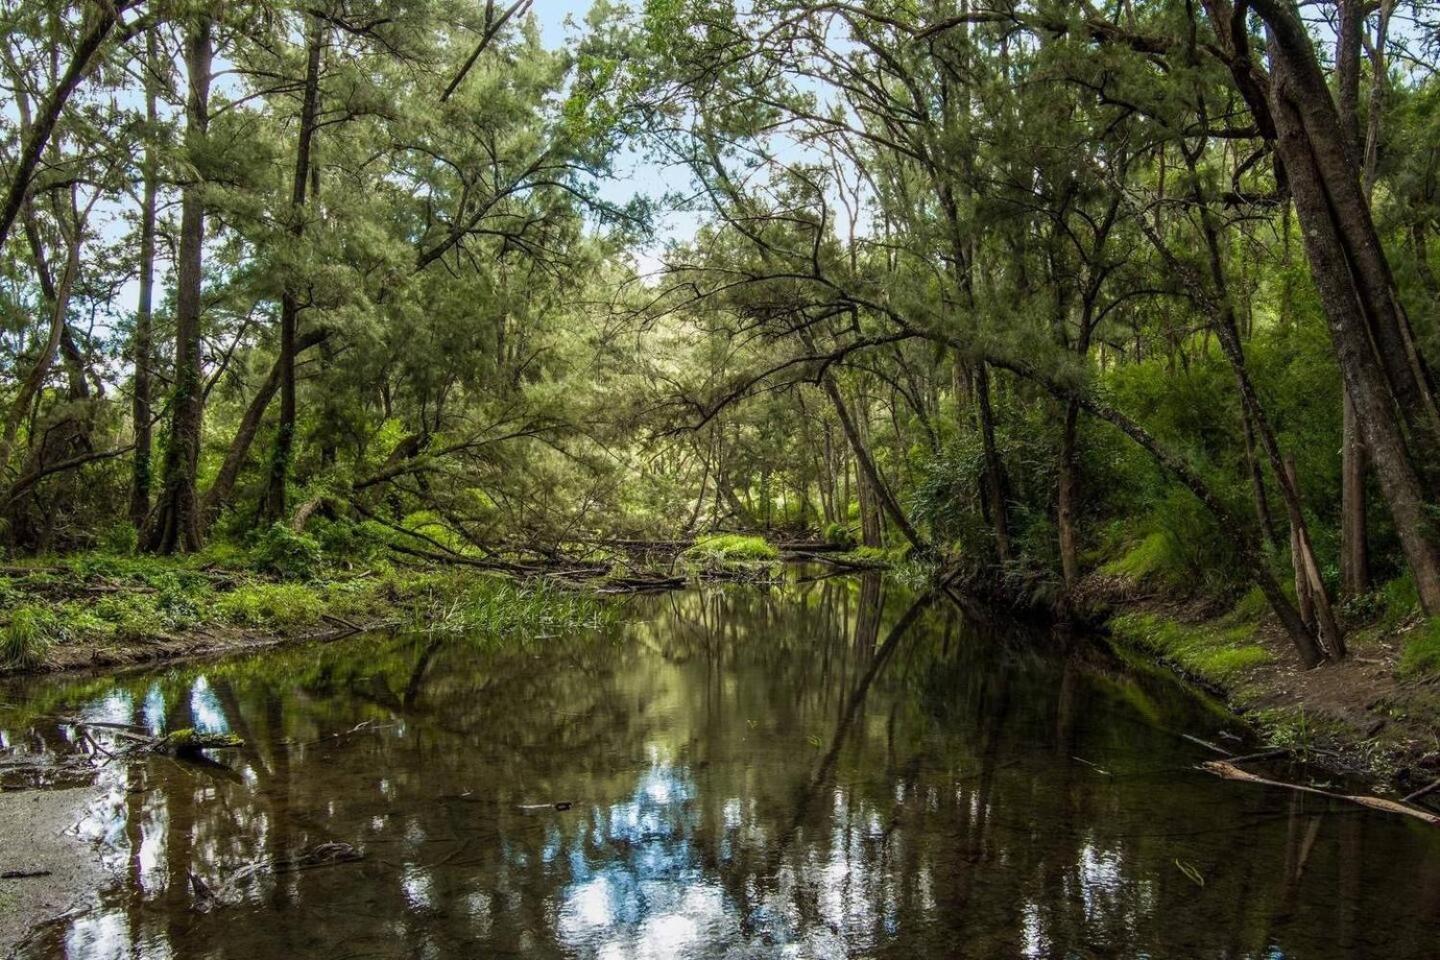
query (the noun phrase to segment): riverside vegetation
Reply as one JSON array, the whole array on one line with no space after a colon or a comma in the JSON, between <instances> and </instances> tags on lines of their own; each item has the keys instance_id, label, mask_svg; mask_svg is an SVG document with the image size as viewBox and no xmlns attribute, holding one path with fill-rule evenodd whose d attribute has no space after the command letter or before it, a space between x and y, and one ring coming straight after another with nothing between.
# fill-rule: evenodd
<instances>
[{"instance_id":1,"label":"riverside vegetation","mask_svg":"<svg viewBox=\"0 0 1440 960\"><path fill-rule=\"evenodd\" d=\"M1431 364L1440 350L1440 84L1432 2L939 0L595 3L559 46L547 43L530 1L322 0L318 3L0 2L0 157L0 536L6 552L0 656L9 670L197 649L201 634L329 632L385 623L540 631L606 616L607 604L575 585L664 586L686 571L760 570L786 556L860 567L904 560L951 587L1091 626L1123 607L1110 632L1120 643L1165 659L1290 731L1318 709L1360 741L1433 762L1440 641L1440 410Z\"/></svg>"}]
</instances>

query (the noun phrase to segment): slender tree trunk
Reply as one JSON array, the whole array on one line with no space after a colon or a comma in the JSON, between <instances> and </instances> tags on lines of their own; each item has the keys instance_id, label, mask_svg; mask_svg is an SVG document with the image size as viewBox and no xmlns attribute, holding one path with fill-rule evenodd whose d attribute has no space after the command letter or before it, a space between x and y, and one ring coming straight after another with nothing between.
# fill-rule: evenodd
<instances>
[{"instance_id":1,"label":"slender tree trunk","mask_svg":"<svg viewBox=\"0 0 1440 960\"><path fill-rule=\"evenodd\" d=\"M144 162L140 233L139 286L132 352L134 368L132 410L135 451L133 456L129 516L137 531L143 529L150 510L153 435L151 406L153 349L152 328L154 269L155 265L158 176L158 159L154 143L147 139ZM146 34L145 78L146 116L152 131L158 120L155 72L158 68L154 30Z\"/></svg>"},{"instance_id":2,"label":"slender tree trunk","mask_svg":"<svg viewBox=\"0 0 1440 960\"><path fill-rule=\"evenodd\" d=\"M1353 403L1348 388L1341 388L1343 393L1340 552L1341 598L1352 598L1368 593L1370 588L1367 508L1365 487L1366 475L1366 459L1364 443Z\"/></svg>"},{"instance_id":3,"label":"slender tree trunk","mask_svg":"<svg viewBox=\"0 0 1440 960\"><path fill-rule=\"evenodd\" d=\"M988 368L985 362L981 361L975 365L974 389L984 457L984 484L995 540L997 558L1002 565L1008 564L1011 558L1005 474L999 455L995 436L993 412L990 400Z\"/></svg>"},{"instance_id":4,"label":"slender tree trunk","mask_svg":"<svg viewBox=\"0 0 1440 960\"><path fill-rule=\"evenodd\" d=\"M161 496L149 521L145 543L150 551L165 554L198 550L202 544L200 508L196 482L204 409L203 388L200 365L204 229L203 184L196 177L182 187L182 210L177 262L175 368L171 423L166 445ZM186 35L186 68L189 82L186 141L190 153L197 154L208 131L208 112L213 53L211 18L203 13L192 24Z\"/></svg>"},{"instance_id":5,"label":"slender tree trunk","mask_svg":"<svg viewBox=\"0 0 1440 960\"><path fill-rule=\"evenodd\" d=\"M282 362L278 357L258 388L240 422L214 481L202 500L202 534L209 528L232 499L235 485L248 457L249 452L269 405L279 388L282 377ZM320 327L309 331L297 340L295 351L297 357L311 347L324 341L329 335L330 330Z\"/></svg>"},{"instance_id":6,"label":"slender tree trunk","mask_svg":"<svg viewBox=\"0 0 1440 960\"><path fill-rule=\"evenodd\" d=\"M1259 441L1269 460L1289 519L1297 584L1304 580L1306 588L1300 595L1303 621L1318 628L1320 641L1329 655L1339 659L1345 655L1344 640L1315 558L1293 465L1282 453L1277 438L1249 375L1223 259L1220 230L1211 209L1197 187L1194 197L1208 254L1210 279L1218 302L1212 305L1217 335L1233 373L1244 405ZM1199 183L1195 154L1186 154L1186 162L1192 177ZM1303 616L1308 607L1314 615Z\"/></svg>"},{"instance_id":7,"label":"slender tree trunk","mask_svg":"<svg viewBox=\"0 0 1440 960\"><path fill-rule=\"evenodd\" d=\"M295 370L297 321L301 307L293 279L286 284L282 297L280 320L280 386L281 408L267 491L261 514L271 521L282 519L287 511L288 479L292 462L296 419ZM325 35L320 18L312 17L307 44L307 64L292 186L290 234L298 244L304 233L304 221L311 164L310 160L317 115L320 64Z\"/></svg>"},{"instance_id":8,"label":"slender tree trunk","mask_svg":"<svg viewBox=\"0 0 1440 960\"><path fill-rule=\"evenodd\" d=\"M1257 517L1266 540L1272 547L1278 546L1278 537L1264 482L1263 469L1255 450L1255 433L1249 410L1242 404L1242 421L1245 445L1246 460Z\"/></svg>"},{"instance_id":9,"label":"slender tree trunk","mask_svg":"<svg viewBox=\"0 0 1440 960\"><path fill-rule=\"evenodd\" d=\"M1067 593L1073 593L1080 578L1076 524L1079 494L1079 470L1077 445L1079 405L1071 399L1066 404L1064 424L1062 429L1057 498L1057 524L1062 574Z\"/></svg>"},{"instance_id":10,"label":"slender tree trunk","mask_svg":"<svg viewBox=\"0 0 1440 960\"><path fill-rule=\"evenodd\" d=\"M834 380L827 374L822 375L822 387L831 401L856 460L858 473L861 477L860 483L869 485L884 512L916 550L922 552L928 551L928 545L910 523L879 472L857 428L848 408ZM862 485L862 517L864 495Z\"/></svg>"},{"instance_id":11,"label":"slender tree trunk","mask_svg":"<svg viewBox=\"0 0 1440 960\"><path fill-rule=\"evenodd\" d=\"M46 341L42 344L29 373L22 382L19 390L11 402L0 438L0 471L6 470L14 451L20 425L31 411L33 402L42 388L56 357L64 328L68 304L79 264L81 223L74 224L74 235L67 239L68 249L66 264L59 283L55 285L55 295L49 298L50 314L49 332Z\"/></svg>"},{"instance_id":12,"label":"slender tree trunk","mask_svg":"<svg viewBox=\"0 0 1440 960\"><path fill-rule=\"evenodd\" d=\"M1359 0L1343 0L1339 5L1341 24L1336 43L1337 108L1353 161L1362 172L1362 186L1369 201L1375 181L1385 72L1384 49L1392 0L1382 0L1380 6L1365 139L1361 139L1358 113L1362 35L1365 24L1365 10ZM1360 596L1369 591L1368 529L1366 494L1366 455L1353 401L1348 391L1343 391L1342 430L1342 484L1340 538L1341 597Z\"/></svg>"}]
</instances>

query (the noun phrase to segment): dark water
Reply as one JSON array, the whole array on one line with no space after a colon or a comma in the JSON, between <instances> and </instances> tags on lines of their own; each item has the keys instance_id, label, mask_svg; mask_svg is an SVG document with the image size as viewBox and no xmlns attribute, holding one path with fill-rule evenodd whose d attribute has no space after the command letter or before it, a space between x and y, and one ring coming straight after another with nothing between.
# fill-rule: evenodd
<instances>
[{"instance_id":1,"label":"dark water","mask_svg":"<svg viewBox=\"0 0 1440 960\"><path fill-rule=\"evenodd\" d=\"M371 638L114 678L30 682L0 691L6 754L96 752L75 730L40 716L79 716L140 724L156 731L189 727L239 733L248 745L209 771L166 758L98 767L95 802L77 830L99 846L118 877L96 909L45 927L21 951L27 957L399 958L484 957L704 958L861 957L1437 958L1440 954L1440 830L1301 794L1215 780L1191 768L1205 753L1178 733L1217 737L1227 721L1164 677L1133 673L1099 656L1062 653L1058 640L975 624L948 601L908 610L909 598L873 579L816 583L779 592L746 586L633 600L615 631L501 644L468 638ZM303 853L331 840L352 844L363 860L288 870ZM197 886L220 902L197 912Z\"/></svg>"}]
</instances>

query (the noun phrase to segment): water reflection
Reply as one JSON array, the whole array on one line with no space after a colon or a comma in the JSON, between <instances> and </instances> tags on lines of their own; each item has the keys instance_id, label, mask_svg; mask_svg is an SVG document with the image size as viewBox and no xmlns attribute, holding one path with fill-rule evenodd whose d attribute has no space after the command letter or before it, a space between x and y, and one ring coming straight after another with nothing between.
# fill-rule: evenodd
<instances>
[{"instance_id":1,"label":"water reflection","mask_svg":"<svg viewBox=\"0 0 1440 960\"><path fill-rule=\"evenodd\" d=\"M627 623L609 632L505 644L428 637L374 638L113 679L41 683L0 697L25 704L2 724L7 757L88 754L97 797L78 829L104 851L118 878L97 909L42 931L24 957L840 957L1432 957L1440 907L1440 845L1431 831L1388 817L1194 774L1195 750L1177 732L1206 732L1222 721L1167 680L1134 676L1101 659L1055 651L1050 640L967 620L952 603L915 604L872 576L770 591L736 587L637 600ZM48 716L76 716L158 732L189 727L240 734L248 747L211 769L159 758L127 766L106 762L104 730L92 741ZM306 853L338 840L365 853L359 862L298 865Z\"/></svg>"}]
</instances>

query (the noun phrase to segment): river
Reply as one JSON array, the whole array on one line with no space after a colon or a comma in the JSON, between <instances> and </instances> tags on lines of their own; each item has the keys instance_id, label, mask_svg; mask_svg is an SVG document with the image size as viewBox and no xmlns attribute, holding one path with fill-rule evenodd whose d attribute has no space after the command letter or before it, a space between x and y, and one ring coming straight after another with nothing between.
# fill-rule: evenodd
<instances>
[{"instance_id":1,"label":"river","mask_svg":"<svg viewBox=\"0 0 1440 960\"><path fill-rule=\"evenodd\" d=\"M1218 780L1194 768L1210 754L1181 734L1228 744L1239 724L1165 674L1121 663L1088 638L1069 640L968 614L948 598L924 601L874 575L765 587L729 585L626 600L614 627L571 635L534 637L374 636L115 675L14 680L0 687L0 752L11 789L56 779L91 791L72 832L98 852L110 877L86 906L38 928L16 953L20 957L163 958L834 958L1415 958L1440 957L1440 830L1295 791ZM134 763L105 757L124 743L57 719L63 716L138 726L156 734L185 727L238 734L247 744L202 767L159 755ZM67 761L65 777L34 773L38 761Z\"/></svg>"}]
</instances>

